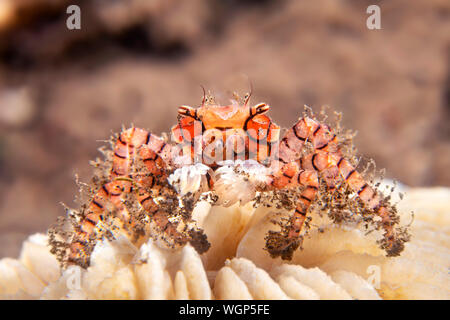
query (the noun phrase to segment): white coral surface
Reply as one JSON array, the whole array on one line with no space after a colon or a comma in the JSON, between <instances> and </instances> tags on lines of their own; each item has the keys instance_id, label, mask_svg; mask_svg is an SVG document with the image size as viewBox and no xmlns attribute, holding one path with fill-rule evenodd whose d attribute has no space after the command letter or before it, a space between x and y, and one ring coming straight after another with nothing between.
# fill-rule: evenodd
<instances>
[{"instance_id":1,"label":"white coral surface","mask_svg":"<svg viewBox=\"0 0 450 320\"><path fill-rule=\"evenodd\" d=\"M223 207L201 204L196 207L194 215L201 218L199 223L204 229L212 246L207 253L200 255L189 245L177 250L164 248L150 240L138 248L129 242L125 237L110 241L105 240L98 243L93 252L90 267L85 269L74 266L61 270L54 256L50 254L45 235L35 234L25 241L19 259L3 258L0 262L0 298L5 299L450 299L450 279L447 274L450 263L450 189L435 188L431 189L407 189L405 198L398 206L403 219L411 219L410 211L414 209L415 217L411 227L412 237L401 256L387 259L375 243L376 233L366 235L362 230L348 226L338 226L314 214L310 231L303 244L303 250L298 250L291 261L287 262L280 259L272 259L264 249L264 233L275 228L271 220L276 214L267 208L254 209L251 205Z\"/></svg>"}]
</instances>

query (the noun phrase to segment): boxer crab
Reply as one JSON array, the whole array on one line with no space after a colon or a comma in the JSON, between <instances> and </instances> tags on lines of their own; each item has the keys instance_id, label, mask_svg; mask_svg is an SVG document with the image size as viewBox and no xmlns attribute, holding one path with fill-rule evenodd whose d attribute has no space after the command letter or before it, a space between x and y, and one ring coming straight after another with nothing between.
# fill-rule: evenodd
<instances>
[{"instance_id":1,"label":"boxer crab","mask_svg":"<svg viewBox=\"0 0 450 320\"><path fill-rule=\"evenodd\" d=\"M352 154L346 151L347 138L337 130L305 114L280 138L280 129L267 114L269 107L266 103L249 106L249 94L243 99L233 99L231 104L223 106L216 104L212 97L204 95L201 106L197 108L183 106L178 109L178 122L172 129L173 145L165 138L157 136L146 130L136 128L124 129L114 140L112 150L105 151L108 160L95 162L101 173L95 177L89 200L77 211L71 211L72 232L59 231L59 235L64 234L65 241L58 240L58 231L50 230L50 243L61 262L87 267L95 242L102 237L114 237L114 230L121 229L126 231L133 242L139 242L148 232L159 234L171 246L183 245L190 242L200 254L208 250L209 244L203 231L197 227L192 219L192 211L199 199L208 199L218 205L229 206L237 202L242 204L259 199L265 194L281 195L287 200L281 206L293 210L290 219L280 223L281 231L269 231L266 237L266 249L271 256L290 260L294 251L302 244L302 230L305 226L311 206L322 192L328 200L325 206L337 207L338 199L354 199L352 210L366 217L376 217L378 228L383 230L383 238L378 242L389 256L398 256L409 238L406 229L396 226L399 222L395 209L379 191L356 170Z\"/></svg>"}]
</instances>

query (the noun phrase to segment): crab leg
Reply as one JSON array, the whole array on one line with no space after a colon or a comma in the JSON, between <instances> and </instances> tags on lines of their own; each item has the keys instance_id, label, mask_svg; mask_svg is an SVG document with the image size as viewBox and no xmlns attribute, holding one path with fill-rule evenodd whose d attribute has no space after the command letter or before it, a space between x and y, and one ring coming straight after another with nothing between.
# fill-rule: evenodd
<instances>
[{"instance_id":1,"label":"crab leg","mask_svg":"<svg viewBox=\"0 0 450 320\"><path fill-rule=\"evenodd\" d=\"M289 231L288 237L291 238L299 237L302 226L304 221L306 217L307 211L311 204L314 200L318 190L319 186L317 172L307 170L303 170L298 175L298 184L305 187L300 194L299 202L291 219L291 228Z\"/></svg>"},{"instance_id":2,"label":"crab leg","mask_svg":"<svg viewBox=\"0 0 450 320\"><path fill-rule=\"evenodd\" d=\"M353 191L369 209L381 218L381 225L385 231L383 240L380 246L387 252L387 256L398 256L404 248L404 242L403 236L398 234L394 226L398 223L398 218L395 213L383 202L383 197L375 189L371 187L357 171L348 160L342 157L334 155L335 168L337 168L343 180L345 180ZM318 155L316 162L320 166L321 157Z\"/></svg>"},{"instance_id":3,"label":"crab leg","mask_svg":"<svg viewBox=\"0 0 450 320\"><path fill-rule=\"evenodd\" d=\"M145 175L137 174L134 176L135 186L137 189L137 198L139 202L149 215L159 229L171 239L178 243L185 243L188 239L185 235L177 231L177 225L169 221L167 212L163 210L157 202L155 202L155 198L161 195L165 191L169 193L173 191L166 186L168 185L160 184L162 179L166 179L167 175L165 170L165 163L158 154L146 146L143 146L139 151L140 158L142 159L149 173Z\"/></svg>"},{"instance_id":4,"label":"crab leg","mask_svg":"<svg viewBox=\"0 0 450 320\"><path fill-rule=\"evenodd\" d=\"M346 181L350 187L369 209L381 217L381 224L385 231L384 238L381 244L382 248L386 250L388 256L397 256L404 248L404 240L395 233L394 225L398 222L394 212L383 203L383 199L376 190L372 188L356 170L347 159L343 157L339 149L337 137L327 126L309 118L305 117L300 119L286 134L279 144L278 154L274 154L272 166L273 171L272 178L272 187L279 188L300 185L307 187L300 195L300 204L296 209L289 226L289 230L285 232L285 244L280 247L270 243L271 249L267 246L273 256L281 256L285 259L289 259L292 255L292 247L300 245L292 240L299 236L307 211L316 194L318 187L317 175L321 173L330 189L335 188L337 181ZM304 157L297 152L303 148L305 141L310 141L313 147L313 153ZM316 177L312 179L304 179L305 173L316 172ZM267 245L273 238L273 234L267 238Z\"/></svg>"},{"instance_id":5,"label":"crab leg","mask_svg":"<svg viewBox=\"0 0 450 320\"><path fill-rule=\"evenodd\" d=\"M114 149L114 159L110 174L111 182L105 184L98 190L84 212L84 216L77 227L76 233L69 247L68 262L87 267L90 253L93 249L89 241L95 238L99 222L104 221L106 212L115 210L121 220L130 225L135 223L125 207L123 200L124 195L136 189L138 200L144 209L152 216L158 227L172 237L176 236L176 228L167 220L167 214L161 211L153 200L152 192L160 182L166 178L166 164L170 159L170 146L161 139L142 129L132 128L120 133ZM133 175L131 168L134 161L137 150L149 173L145 176Z\"/></svg>"},{"instance_id":6,"label":"crab leg","mask_svg":"<svg viewBox=\"0 0 450 320\"><path fill-rule=\"evenodd\" d=\"M298 202L293 215L290 219L289 224L284 226L280 233L270 231L266 239L266 247L272 257L277 257L281 255L282 259L289 260L291 259L294 251L301 245L302 239L300 235L309 208L312 202L315 198L319 187L318 173L314 170L307 170L299 169L295 162L292 162L281 169L281 175L276 175L273 181L273 185L277 188L288 186L302 186L304 187L299 196Z\"/></svg>"},{"instance_id":7,"label":"crab leg","mask_svg":"<svg viewBox=\"0 0 450 320\"><path fill-rule=\"evenodd\" d=\"M330 153L319 151L314 154L304 158L301 164L303 168L313 168L319 172L328 171L338 173L340 181L345 181L360 200L366 205L369 210L373 212L381 218L381 225L385 231L384 238L381 243L381 247L386 251L388 256L397 256L403 250L405 240L408 236L405 238L397 233L394 227L398 222L398 218L395 213L383 201L383 197L373 188L365 180L352 164L340 154L336 152ZM332 185L336 183L324 174L327 184Z\"/></svg>"},{"instance_id":8,"label":"crab leg","mask_svg":"<svg viewBox=\"0 0 450 320\"><path fill-rule=\"evenodd\" d=\"M270 231L266 238L266 248L273 257L281 256L282 259L291 260L294 251L301 245L301 239L300 235L306 216L308 210L317 193L319 185L318 176L319 170L313 166L305 167L302 162L304 155L298 151L303 149L306 141L310 141L314 149L327 151L332 150L338 152L336 135L332 134L327 126L319 123L309 118L305 117L300 119L292 128L287 131L272 155L271 173L271 185L275 188L279 189L287 187L303 186L304 188L300 195L298 204L293 215L290 220L289 224L283 228L280 233Z\"/></svg>"},{"instance_id":9,"label":"crab leg","mask_svg":"<svg viewBox=\"0 0 450 320\"><path fill-rule=\"evenodd\" d=\"M94 238L97 228L97 224L105 219L103 213L109 208L115 207L120 214L126 213L121 197L124 192L129 192L131 187L131 183L124 181L112 181L102 186L97 192L88 206L80 223L76 228L76 232L69 246L68 261L70 263L78 264L83 267L87 267L90 253L93 248L90 240Z\"/></svg>"},{"instance_id":10,"label":"crab leg","mask_svg":"<svg viewBox=\"0 0 450 320\"><path fill-rule=\"evenodd\" d=\"M337 134L332 133L329 127L314 120L307 117L299 119L295 125L290 129L286 133L279 143L278 150L274 149L274 153L272 155L275 161L280 162L281 164L287 164L290 162L299 160L304 156L298 152L303 148L306 141L310 142L315 151L334 152L339 152Z\"/></svg>"}]
</instances>

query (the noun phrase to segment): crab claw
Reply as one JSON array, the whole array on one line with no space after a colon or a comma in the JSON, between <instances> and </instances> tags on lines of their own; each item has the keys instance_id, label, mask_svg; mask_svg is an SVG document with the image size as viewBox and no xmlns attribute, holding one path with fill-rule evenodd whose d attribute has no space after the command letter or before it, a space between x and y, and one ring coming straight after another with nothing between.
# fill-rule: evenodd
<instances>
[{"instance_id":1,"label":"crab claw","mask_svg":"<svg viewBox=\"0 0 450 320\"><path fill-rule=\"evenodd\" d=\"M300 247L303 241L303 237L289 237L282 233L273 231L269 231L265 238L266 242L265 250L267 250L272 258L280 257L284 260L291 260L296 249Z\"/></svg>"}]
</instances>

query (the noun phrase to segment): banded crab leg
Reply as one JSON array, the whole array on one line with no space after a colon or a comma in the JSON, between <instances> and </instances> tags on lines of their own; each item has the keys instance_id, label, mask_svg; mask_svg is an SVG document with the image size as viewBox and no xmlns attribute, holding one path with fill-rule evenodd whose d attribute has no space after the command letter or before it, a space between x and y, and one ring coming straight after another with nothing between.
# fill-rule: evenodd
<instances>
[{"instance_id":1,"label":"banded crab leg","mask_svg":"<svg viewBox=\"0 0 450 320\"><path fill-rule=\"evenodd\" d=\"M315 158L311 158L312 163L321 170L328 168L337 170L342 180L346 182L358 198L364 203L368 210L381 218L381 226L384 230L384 238L380 241L381 248L385 250L388 256L398 256L403 251L405 242L409 240L409 235L395 226L399 223L399 219L392 207L386 202L381 194L367 183L361 175L356 169L348 160L341 156L332 153L326 154L318 154Z\"/></svg>"},{"instance_id":2,"label":"banded crab leg","mask_svg":"<svg viewBox=\"0 0 450 320\"><path fill-rule=\"evenodd\" d=\"M281 232L270 231L266 237L266 248L272 257L276 257L281 256L282 259L287 260L291 259L294 251L302 244L302 238L300 235L309 208L312 202L315 198L319 187L318 173L313 170L300 170L296 165L296 163L292 162L292 166L285 166L282 175L283 178L289 179L289 186L302 186L304 187L301 192L294 212L290 219L288 224L282 228ZM280 182L275 178L273 182L275 185Z\"/></svg>"},{"instance_id":3,"label":"banded crab leg","mask_svg":"<svg viewBox=\"0 0 450 320\"><path fill-rule=\"evenodd\" d=\"M153 140L150 138L149 142L138 148L139 157L143 162L147 170L142 173L140 169L137 173L133 173L133 180L139 202L156 226L160 234L171 246L184 245L189 241L200 254L208 250L210 245L203 230L197 228L196 224L192 221L192 213L195 203L191 203L187 205L176 191L174 187L169 184L167 163L172 164L172 157L180 150L164 143L162 139ZM176 217L179 222L170 222L169 217ZM178 225L182 220L182 230L179 230ZM168 152L166 148L170 148Z\"/></svg>"},{"instance_id":4,"label":"banded crab leg","mask_svg":"<svg viewBox=\"0 0 450 320\"><path fill-rule=\"evenodd\" d=\"M278 154L274 155L272 165L272 187L279 188L301 185L306 187L300 195L300 201L290 222L288 229L282 232L284 238L280 239L280 233L271 232L266 239L266 247L272 256L280 256L284 259L291 259L293 251L301 244L294 238L299 236L309 206L315 197L319 186L318 175L322 173L330 190L334 188L339 181L346 181L350 187L366 206L382 219L381 224L385 231L384 238L381 243L381 247L386 250L388 256L396 256L403 250L407 235L398 236L394 228L398 220L394 212L383 203L383 198L365 181L348 160L344 158L339 148L337 136L327 126L309 118L305 117L300 119L286 134L279 145ZM302 150L306 141L310 141L314 151L305 157L299 154L298 150Z\"/></svg>"},{"instance_id":5,"label":"banded crab leg","mask_svg":"<svg viewBox=\"0 0 450 320\"><path fill-rule=\"evenodd\" d=\"M89 265L89 258L94 246L93 242L97 237L98 223L105 220L104 211L115 211L119 213L117 215L126 213L124 205L122 201L122 195L127 192L130 192L131 187L131 183L126 181L112 181L104 185L97 191L92 200L84 211L83 216L79 224L75 228L75 234L69 246L69 250L67 259L67 263L72 264L76 264L82 267L87 268Z\"/></svg>"},{"instance_id":6,"label":"banded crab leg","mask_svg":"<svg viewBox=\"0 0 450 320\"><path fill-rule=\"evenodd\" d=\"M319 187L318 170L313 167L305 170L302 165L302 161L304 156L301 152L304 148L307 140L311 143L315 151L325 150L339 152L336 135L331 133L328 126L321 124L314 120L307 117L299 119L295 125L287 131L285 135L281 140L277 148L273 148L271 168L271 186L277 189L300 186L304 187L299 197L299 201L287 227L283 229L280 233L270 231L266 238L266 248L273 257L281 256L282 259L291 260L294 251L301 245L302 240L300 236L301 230L306 219L307 211L315 198Z\"/></svg>"},{"instance_id":7,"label":"banded crab leg","mask_svg":"<svg viewBox=\"0 0 450 320\"><path fill-rule=\"evenodd\" d=\"M138 201L154 220L159 228L171 237L182 237L176 233L176 228L168 221L166 213L162 211L154 201L153 192L159 190L167 177L166 168L171 158L171 146L158 137L145 130L134 128L120 132L114 150L114 157L110 175L110 181L99 188L83 213L83 217L77 227L75 235L69 247L68 263L77 264L84 267L89 266L89 258L94 245L92 240L97 239L98 223L106 219L106 213L114 211L124 223L132 226L134 222L124 204L124 195L133 191L137 192ZM132 169L135 161L137 152L148 170L147 175L133 175Z\"/></svg>"}]
</instances>

